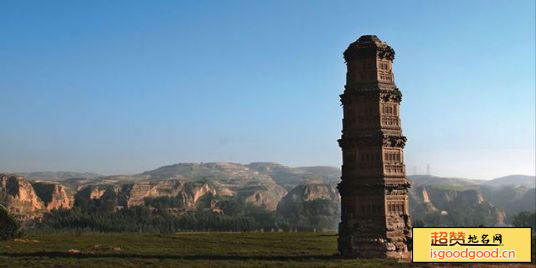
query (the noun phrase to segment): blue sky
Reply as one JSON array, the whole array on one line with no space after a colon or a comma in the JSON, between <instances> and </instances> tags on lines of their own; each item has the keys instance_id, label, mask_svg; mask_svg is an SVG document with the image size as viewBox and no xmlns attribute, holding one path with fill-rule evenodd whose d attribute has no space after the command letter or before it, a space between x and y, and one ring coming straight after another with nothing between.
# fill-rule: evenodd
<instances>
[{"instance_id":1,"label":"blue sky","mask_svg":"<svg viewBox=\"0 0 536 268\"><path fill-rule=\"evenodd\" d=\"M86 1L0 1L0 99L3 110L0 117L0 171L64 170L97 172L107 174L134 173L177 162L231 161L235 162L272 161L294 166L311 165L341 165L341 153L336 141L340 136L342 112L339 101L345 81L344 49L362 34L376 34L396 50L395 69L396 83L403 93L402 125L408 140L405 153L407 173L424 173L428 164L433 175L486 179L511 174L535 174L535 7L534 1L485 1Z\"/></svg>"}]
</instances>

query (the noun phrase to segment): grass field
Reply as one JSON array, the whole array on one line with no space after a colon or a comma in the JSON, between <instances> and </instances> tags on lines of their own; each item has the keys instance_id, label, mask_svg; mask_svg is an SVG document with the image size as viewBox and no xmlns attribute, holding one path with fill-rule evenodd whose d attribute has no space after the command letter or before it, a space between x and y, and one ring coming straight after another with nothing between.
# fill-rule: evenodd
<instances>
[{"instance_id":1,"label":"grass field","mask_svg":"<svg viewBox=\"0 0 536 268\"><path fill-rule=\"evenodd\" d=\"M332 233L181 233L173 235L100 234L63 234L31 235L15 241L0 242L0 267L126 267L150 267L154 266L175 267L181 266L208 267L264 267L268 266L299 267L376 267L397 266L401 267L410 265L390 260L375 259L371 260L343 259L336 256L336 236Z\"/></svg>"}]
</instances>

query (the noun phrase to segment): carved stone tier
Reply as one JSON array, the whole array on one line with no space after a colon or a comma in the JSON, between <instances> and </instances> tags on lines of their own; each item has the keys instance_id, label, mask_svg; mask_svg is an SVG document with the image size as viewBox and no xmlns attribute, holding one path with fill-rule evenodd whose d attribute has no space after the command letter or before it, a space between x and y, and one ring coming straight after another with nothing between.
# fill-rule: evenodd
<instances>
[{"instance_id":1,"label":"carved stone tier","mask_svg":"<svg viewBox=\"0 0 536 268\"><path fill-rule=\"evenodd\" d=\"M378 131L377 133L367 136L363 136L359 137L359 136L348 137L344 136L338 140L339 146L343 149L347 149L354 148L360 146L371 146L378 145L382 146L400 148L404 148L407 138L404 136L389 135L385 134L381 131Z\"/></svg>"},{"instance_id":2,"label":"carved stone tier","mask_svg":"<svg viewBox=\"0 0 536 268\"><path fill-rule=\"evenodd\" d=\"M340 95L340 100L342 105L348 105L356 102L357 98L360 97L365 96L373 98L377 98L384 102L391 102L400 103L402 100L402 94L398 88L391 90L364 90L360 91L356 90L351 91L347 90L345 93Z\"/></svg>"},{"instance_id":3,"label":"carved stone tier","mask_svg":"<svg viewBox=\"0 0 536 268\"><path fill-rule=\"evenodd\" d=\"M407 140L405 136L384 135L383 135L382 136L383 146L393 147L404 148Z\"/></svg>"},{"instance_id":4,"label":"carved stone tier","mask_svg":"<svg viewBox=\"0 0 536 268\"><path fill-rule=\"evenodd\" d=\"M367 182L363 183L363 182L356 183L346 182L340 182L337 186L338 190L342 193L343 191L346 193L361 194L366 193L372 189L383 189L385 192L385 194L399 193L400 194L407 194L407 190L412 186L410 184L405 177L398 180L384 180L384 178L372 178ZM406 192L396 192L400 190L406 191ZM357 190L355 186L360 186Z\"/></svg>"}]
</instances>

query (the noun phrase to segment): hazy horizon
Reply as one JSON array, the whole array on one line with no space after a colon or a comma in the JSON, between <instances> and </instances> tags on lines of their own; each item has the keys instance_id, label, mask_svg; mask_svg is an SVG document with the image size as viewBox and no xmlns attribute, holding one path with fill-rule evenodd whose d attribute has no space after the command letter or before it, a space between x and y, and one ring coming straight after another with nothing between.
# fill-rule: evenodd
<instances>
[{"instance_id":1,"label":"hazy horizon","mask_svg":"<svg viewBox=\"0 0 536 268\"><path fill-rule=\"evenodd\" d=\"M133 174L170 164L185 162L275 162L290 166L340 166L342 155L336 140L340 138L342 113L339 97L344 88L346 67L342 55L347 46L361 35L374 34L391 45L397 53L394 63L395 82L402 92L401 115L403 133L408 139L405 149L406 172L426 174L428 165L432 176L489 179L515 174L535 175L535 120L535 1L415 1L409 2L387 1L383 3L348 1L275 1L265 2L235 1L231 3L209 1L152 3L141 1L53 1L0 2L0 32L4 40L0 44L0 94L4 111L0 138L0 172L56 171L93 172L101 174Z\"/></svg>"},{"instance_id":2,"label":"hazy horizon","mask_svg":"<svg viewBox=\"0 0 536 268\"><path fill-rule=\"evenodd\" d=\"M255 161L244 163L215 161L217 162L185 162L164 164L147 170L142 170L134 172L114 173L102 173L91 171L77 170L44 170L22 171L9 171L0 170L0 173L16 174L17 173L27 173L52 172L50 173L59 172L87 173L97 174L103 176L112 176L127 175L127 176L140 174L144 172L153 170L161 167L179 164L200 164L223 163L230 163L243 165L247 165L253 163L259 163L259 161ZM434 177L455 178L463 179L480 180L490 180L510 176L530 176L535 177L535 175L525 174L505 174L501 176L489 178L477 179L473 179L465 177L449 176L441 176L433 174L429 174L421 173L414 174L408 171L406 173L407 176L430 176ZM325 165L305 166L291 166L284 163L274 162L261 162L264 163L274 163L293 168L320 167L324 167L335 168L340 170L342 167Z\"/></svg>"}]
</instances>

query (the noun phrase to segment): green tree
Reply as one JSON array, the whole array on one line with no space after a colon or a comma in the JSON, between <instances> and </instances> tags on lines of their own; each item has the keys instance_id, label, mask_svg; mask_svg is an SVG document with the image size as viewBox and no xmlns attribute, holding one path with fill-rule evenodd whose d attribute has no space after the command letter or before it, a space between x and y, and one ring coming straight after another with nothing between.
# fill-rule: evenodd
<instances>
[{"instance_id":1,"label":"green tree","mask_svg":"<svg viewBox=\"0 0 536 268\"><path fill-rule=\"evenodd\" d=\"M525 211L523 211L514 216L513 221L513 225L516 227L530 227L534 230L536 230L536 213L532 213Z\"/></svg>"},{"instance_id":2,"label":"green tree","mask_svg":"<svg viewBox=\"0 0 536 268\"><path fill-rule=\"evenodd\" d=\"M0 205L0 240L9 240L14 238L20 235L20 224L16 221L14 217L8 213L8 211L4 206Z\"/></svg>"}]
</instances>

